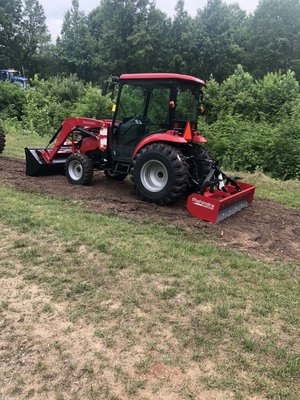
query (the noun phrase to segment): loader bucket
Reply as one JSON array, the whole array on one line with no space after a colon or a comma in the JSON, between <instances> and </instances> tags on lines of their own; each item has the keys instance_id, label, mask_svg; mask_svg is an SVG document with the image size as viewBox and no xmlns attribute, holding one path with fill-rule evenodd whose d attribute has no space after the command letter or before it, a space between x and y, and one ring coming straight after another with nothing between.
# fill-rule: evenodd
<instances>
[{"instance_id":1,"label":"loader bucket","mask_svg":"<svg viewBox=\"0 0 300 400\"><path fill-rule=\"evenodd\" d=\"M195 193L192 194L188 197L187 206L188 211L195 217L213 223L217 223L229 217L249 205L253 200L255 190L255 186L241 182L236 182L240 188L238 192L235 187L229 184L225 186L227 191L227 192L217 189L210 191L208 188L203 194Z\"/></svg>"},{"instance_id":2,"label":"loader bucket","mask_svg":"<svg viewBox=\"0 0 300 400\"><path fill-rule=\"evenodd\" d=\"M26 175L31 176L59 173L63 171L65 162L67 157L57 157L51 164L47 164L43 158L40 152L41 149L33 149L25 148L26 164Z\"/></svg>"}]
</instances>

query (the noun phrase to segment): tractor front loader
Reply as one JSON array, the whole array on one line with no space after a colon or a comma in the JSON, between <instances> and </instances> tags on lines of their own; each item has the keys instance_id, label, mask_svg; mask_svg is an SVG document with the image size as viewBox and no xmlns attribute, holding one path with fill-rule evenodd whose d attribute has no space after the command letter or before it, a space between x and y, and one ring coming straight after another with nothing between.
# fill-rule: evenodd
<instances>
[{"instance_id":1,"label":"tractor front loader","mask_svg":"<svg viewBox=\"0 0 300 400\"><path fill-rule=\"evenodd\" d=\"M34 175L64 167L67 180L73 184L90 184L94 169L103 170L108 179L123 180L128 174L132 177L137 195L143 200L161 205L168 205L188 192L193 194L188 197L187 209L196 217L216 223L252 203L255 187L225 176L203 147L206 140L197 130L197 121L201 108L203 81L191 76L166 73L155 73L151 74L127 74L113 80L113 86L118 86L118 93L112 120L97 120L86 118L67 118L53 136L45 149L25 149L26 157L26 175Z\"/></svg>"}]
</instances>

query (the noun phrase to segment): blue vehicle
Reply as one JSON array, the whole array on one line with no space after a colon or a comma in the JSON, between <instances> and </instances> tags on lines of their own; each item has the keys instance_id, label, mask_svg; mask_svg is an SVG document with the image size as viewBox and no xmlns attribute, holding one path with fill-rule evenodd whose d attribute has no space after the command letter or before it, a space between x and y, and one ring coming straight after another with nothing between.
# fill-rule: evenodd
<instances>
[{"instance_id":1,"label":"blue vehicle","mask_svg":"<svg viewBox=\"0 0 300 400\"><path fill-rule=\"evenodd\" d=\"M21 86L22 90L25 90L27 86L28 81L27 78L21 76L20 72L16 70L12 69L0 69L0 81L7 81L11 83L16 84Z\"/></svg>"}]
</instances>

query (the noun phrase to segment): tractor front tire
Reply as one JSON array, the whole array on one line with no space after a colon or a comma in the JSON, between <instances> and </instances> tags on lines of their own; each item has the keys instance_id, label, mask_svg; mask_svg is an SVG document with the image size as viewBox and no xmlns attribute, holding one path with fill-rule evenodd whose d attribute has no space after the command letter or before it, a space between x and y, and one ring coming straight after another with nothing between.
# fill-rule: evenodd
<instances>
[{"instance_id":1,"label":"tractor front tire","mask_svg":"<svg viewBox=\"0 0 300 400\"><path fill-rule=\"evenodd\" d=\"M65 173L68 180L71 184L82 185L87 185L91 182L93 175L93 161L89 157L84 154L77 153L68 157L65 166Z\"/></svg>"},{"instance_id":2,"label":"tractor front tire","mask_svg":"<svg viewBox=\"0 0 300 400\"><path fill-rule=\"evenodd\" d=\"M1 127L0 130L0 154L4 151L6 139L5 140L5 135L3 130L2 129Z\"/></svg>"},{"instance_id":3,"label":"tractor front tire","mask_svg":"<svg viewBox=\"0 0 300 400\"><path fill-rule=\"evenodd\" d=\"M146 146L139 151L133 163L133 178L137 194L142 200L162 205L166 205L172 203L179 197L185 193L188 182L188 166L181 152L177 149L165 143L154 143Z\"/></svg>"},{"instance_id":4,"label":"tractor front tire","mask_svg":"<svg viewBox=\"0 0 300 400\"><path fill-rule=\"evenodd\" d=\"M105 176L109 179L118 181L122 181L126 178L128 174L126 173L120 173L114 172L111 170L105 170L104 172Z\"/></svg>"}]
</instances>

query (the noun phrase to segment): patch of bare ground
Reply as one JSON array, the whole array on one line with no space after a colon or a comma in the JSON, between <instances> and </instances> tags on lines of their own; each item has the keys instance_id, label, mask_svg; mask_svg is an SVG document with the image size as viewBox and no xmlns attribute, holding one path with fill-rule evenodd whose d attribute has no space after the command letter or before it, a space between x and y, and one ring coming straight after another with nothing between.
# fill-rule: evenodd
<instances>
[{"instance_id":1,"label":"patch of bare ground","mask_svg":"<svg viewBox=\"0 0 300 400\"><path fill-rule=\"evenodd\" d=\"M95 336L95 326L81 321L71 322L68 317L68 306L64 304L54 304L51 300L38 286L25 284L19 277L0 279L3 290L1 295L8 304L1 317L1 344L0 367L1 385L0 394L5 398L29 398L39 400L43 398L52 399L86 399L90 398L105 399L125 399L129 398L158 399L183 399L179 392L186 387L193 391L202 391L197 382L201 372L194 363L184 368L152 360L148 370L142 370L143 359L148 352L142 339L140 346L134 346L126 351L122 345L122 339L111 348L106 347L101 338ZM205 390L199 399L228 399L226 392ZM164 335L166 340L175 340L169 332Z\"/></svg>"},{"instance_id":2,"label":"patch of bare ground","mask_svg":"<svg viewBox=\"0 0 300 400\"><path fill-rule=\"evenodd\" d=\"M132 183L129 178L122 182L107 180L101 172L95 173L92 184L87 187L70 185L63 175L32 177L25 177L25 165L23 161L4 157L0 157L0 177L3 182L23 191L41 193L53 196L67 197L85 204L88 208L101 213L113 213L133 220L142 222L150 219L154 222L175 225L191 231L200 239L204 236L218 245L249 253L259 258L270 260L276 259L300 261L300 210L288 209L277 203L268 200L256 199L251 206L217 225L213 225L193 218L185 208L185 198L175 204L167 207L162 207L143 202L136 198Z\"/></svg>"},{"instance_id":3,"label":"patch of bare ground","mask_svg":"<svg viewBox=\"0 0 300 400\"><path fill-rule=\"evenodd\" d=\"M143 281L143 293L147 300L144 305L126 308L124 300L136 287L136 277L127 275L125 270L120 272L123 284L120 292L120 283L110 286L111 298L99 300L99 323L90 312L90 322L88 317L73 319L70 312L72 305L67 301L54 301L42 284L38 284L25 278L34 270L39 275L47 268L47 264L35 265L30 270L30 264L22 261L22 252L34 239L24 234L16 234L11 228L1 225L0 246L1 250L0 301L0 399L97 399L110 400L143 399L168 400L185 399L190 395L197 399L232 399L232 394L229 390L204 389L199 379L215 371L216 365L211 359L200 364L192 359L192 353L187 347L183 347L173 331L173 323L181 319L183 324L188 317L177 314L176 307L182 303L182 298L169 315L167 304L163 307L155 298L155 291L164 289L165 285L157 278L151 291ZM87 257L87 251L82 245L78 250L79 262L83 270Z\"/></svg>"}]
</instances>

